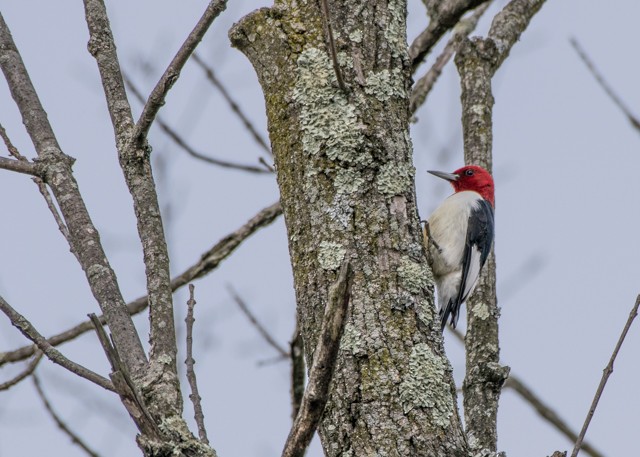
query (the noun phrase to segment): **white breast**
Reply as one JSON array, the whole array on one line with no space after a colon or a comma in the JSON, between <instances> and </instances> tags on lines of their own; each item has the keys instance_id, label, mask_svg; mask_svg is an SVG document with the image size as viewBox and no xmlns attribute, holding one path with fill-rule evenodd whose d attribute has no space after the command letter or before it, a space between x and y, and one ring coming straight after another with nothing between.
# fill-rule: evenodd
<instances>
[{"instance_id":1,"label":"white breast","mask_svg":"<svg viewBox=\"0 0 640 457\"><path fill-rule=\"evenodd\" d=\"M460 265L464 251L467 233L468 222L472 209L477 206L482 197L475 191L463 191L454 194L447 198L433 213L428 220L431 237L439 245L440 251L431 243L430 251L433 262L432 268L436 277L446 275L456 270L460 269Z\"/></svg>"}]
</instances>

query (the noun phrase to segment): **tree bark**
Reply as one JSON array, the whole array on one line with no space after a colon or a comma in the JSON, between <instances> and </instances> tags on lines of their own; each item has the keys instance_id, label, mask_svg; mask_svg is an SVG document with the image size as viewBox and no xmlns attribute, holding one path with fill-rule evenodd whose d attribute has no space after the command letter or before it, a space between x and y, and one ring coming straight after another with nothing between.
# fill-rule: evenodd
<instances>
[{"instance_id":1,"label":"tree bark","mask_svg":"<svg viewBox=\"0 0 640 457\"><path fill-rule=\"evenodd\" d=\"M426 261L416 207L408 123L408 98L410 71L405 32L406 2L394 0L363 2L331 1L326 16L317 2L277 3L271 8L263 8L247 16L229 32L232 43L247 56L255 68L265 96L270 133L287 230L298 306L298 318L308 361L312 360L328 292L344 259L349 258L354 271L350 310L333 379L330 397L319 432L326 455L467 456L467 449L456 407L456 394L449 363L445 357L433 302L433 282ZM335 49L330 50L329 29L334 33Z\"/></svg>"}]
</instances>

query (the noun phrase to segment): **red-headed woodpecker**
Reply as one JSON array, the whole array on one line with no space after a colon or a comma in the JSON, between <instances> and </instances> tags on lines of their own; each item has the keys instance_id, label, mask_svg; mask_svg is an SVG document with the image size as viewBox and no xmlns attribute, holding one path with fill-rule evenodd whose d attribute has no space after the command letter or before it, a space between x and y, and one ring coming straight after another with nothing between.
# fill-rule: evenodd
<instances>
[{"instance_id":1,"label":"red-headed woodpecker","mask_svg":"<svg viewBox=\"0 0 640 457\"><path fill-rule=\"evenodd\" d=\"M460 168L452 173L436 171L428 172L451 183L455 192L444 201L430 216L426 230L429 237L428 247L430 260L438 292L439 311L442 331L450 315L450 324L455 328L458 320L460 307L474 289L492 246L494 235L494 184L492 176L480 166L471 165Z\"/></svg>"}]
</instances>

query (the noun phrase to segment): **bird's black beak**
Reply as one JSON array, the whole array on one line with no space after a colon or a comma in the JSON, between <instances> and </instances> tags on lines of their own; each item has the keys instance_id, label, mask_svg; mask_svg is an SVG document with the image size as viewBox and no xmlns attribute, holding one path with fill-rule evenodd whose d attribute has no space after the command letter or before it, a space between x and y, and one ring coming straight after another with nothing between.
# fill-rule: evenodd
<instances>
[{"instance_id":1,"label":"bird's black beak","mask_svg":"<svg viewBox=\"0 0 640 457\"><path fill-rule=\"evenodd\" d=\"M456 174L439 171L428 170L428 173L451 182L457 181L458 180L460 176Z\"/></svg>"}]
</instances>

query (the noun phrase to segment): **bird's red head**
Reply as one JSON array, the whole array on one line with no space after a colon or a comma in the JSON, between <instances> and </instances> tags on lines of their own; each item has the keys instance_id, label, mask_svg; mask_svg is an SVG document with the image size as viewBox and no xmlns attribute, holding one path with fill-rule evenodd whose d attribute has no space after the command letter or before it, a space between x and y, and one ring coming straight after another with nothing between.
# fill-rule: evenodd
<instances>
[{"instance_id":1,"label":"bird's red head","mask_svg":"<svg viewBox=\"0 0 640 457\"><path fill-rule=\"evenodd\" d=\"M475 165L469 165L461 168L451 173L429 171L430 173L447 180L451 183L455 192L468 191L474 191L478 193L494 207L494 183L491 174L482 167Z\"/></svg>"}]
</instances>

